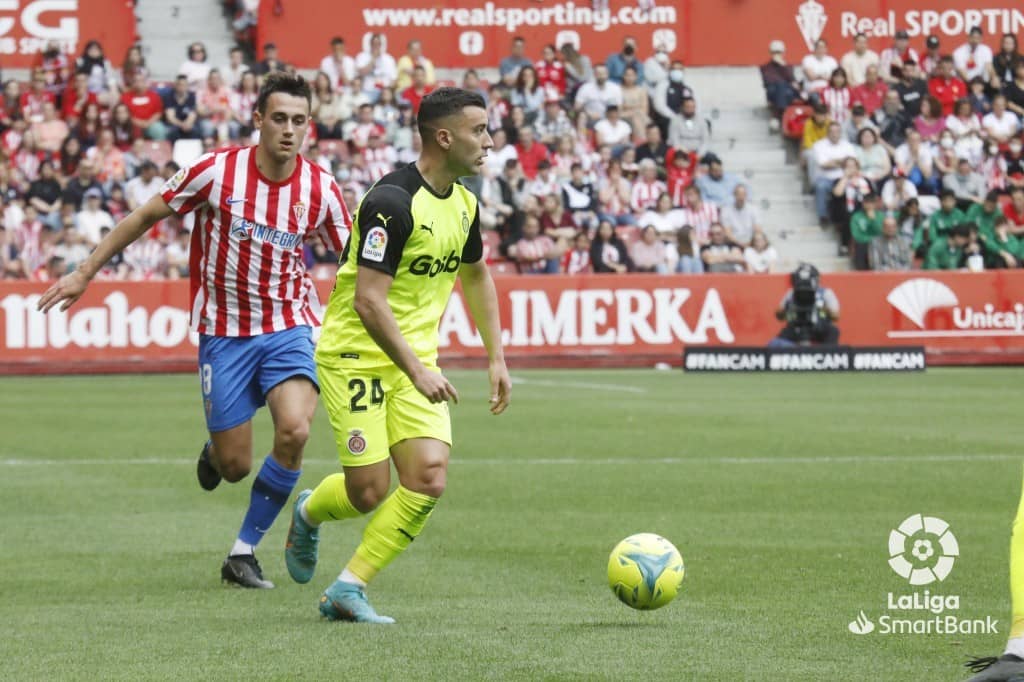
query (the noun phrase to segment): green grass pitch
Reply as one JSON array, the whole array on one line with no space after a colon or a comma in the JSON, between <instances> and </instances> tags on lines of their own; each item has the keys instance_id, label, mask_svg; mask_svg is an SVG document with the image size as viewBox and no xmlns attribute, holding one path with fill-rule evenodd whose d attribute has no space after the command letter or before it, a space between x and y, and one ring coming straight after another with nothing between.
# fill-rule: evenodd
<instances>
[{"instance_id":1,"label":"green grass pitch","mask_svg":"<svg viewBox=\"0 0 1024 682\"><path fill-rule=\"evenodd\" d=\"M939 369L912 375L685 375L677 371L514 371L513 406L502 418L488 415L485 372L449 372L464 401L452 409L456 442L447 493L420 539L370 587L375 606L400 622L389 629L328 623L317 618L316 599L358 543L362 521L325 526L318 574L306 587L290 583L281 556L289 517L282 515L257 553L276 589L265 593L224 588L218 568L239 524L249 493L249 481L205 494L195 482L194 461L204 437L198 381L192 376L40 378L0 378L0 677L17 680L72 679L605 680L959 680L967 676L960 665L969 654L999 654L1006 638L1009 603L1007 568L1009 530L1021 487L1020 391L1024 370ZM959 618L998 618L996 635L853 635L846 626L862 610L874 621L883 613L888 594L912 591L887 565L889 530L918 511L948 520L960 543L960 556L947 580L928 586L932 593L960 596ZM607 554L621 538L638 531L658 532L678 545L688 568L681 596L659 612L639 613L618 604L605 582ZM299 487L312 486L337 467L329 425L319 410ZM269 414L257 415L258 452L270 447Z\"/></svg>"}]
</instances>

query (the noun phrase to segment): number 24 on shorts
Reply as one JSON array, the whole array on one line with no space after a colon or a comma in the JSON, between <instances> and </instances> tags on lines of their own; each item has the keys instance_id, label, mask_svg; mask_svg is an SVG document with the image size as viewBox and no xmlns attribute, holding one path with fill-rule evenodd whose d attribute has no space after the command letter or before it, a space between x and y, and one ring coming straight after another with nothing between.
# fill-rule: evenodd
<instances>
[{"instance_id":1,"label":"number 24 on shorts","mask_svg":"<svg viewBox=\"0 0 1024 682\"><path fill-rule=\"evenodd\" d=\"M361 412L365 412L368 408L365 402L367 395L367 385L365 380L358 378L353 378L348 382L348 387L351 394L350 405L350 411L354 413ZM385 395L380 378L372 378L370 381L369 404L373 406L379 406L383 404Z\"/></svg>"}]
</instances>

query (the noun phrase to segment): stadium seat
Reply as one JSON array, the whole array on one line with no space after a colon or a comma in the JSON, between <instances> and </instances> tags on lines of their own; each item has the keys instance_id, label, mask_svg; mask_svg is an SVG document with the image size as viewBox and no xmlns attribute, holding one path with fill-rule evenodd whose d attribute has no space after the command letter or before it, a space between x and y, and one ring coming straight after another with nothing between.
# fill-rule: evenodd
<instances>
[{"instance_id":1,"label":"stadium seat","mask_svg":"<svg viewBox=\"0 0 1024 682\"><path fill-rule=\"evenodd\" d=\"M172 148L170 142L163 140L147 140L145 143L146 156L160 168L168 161L172 160ZM186 162L194 160L195 155ZM179 166L184 164L179 162Z\"/></svg>"},{"instance_id":2,"label":"stadium seat","mask_svg":"<svg viewBox=\"0 0 1024 682\"><path fill-rule=\"evenodd\" d=\"M184 166L202 155L203 151L203 146L201 140L181 139L174 142L172 158L179 166Z\"/></svg>"}]
</instances>

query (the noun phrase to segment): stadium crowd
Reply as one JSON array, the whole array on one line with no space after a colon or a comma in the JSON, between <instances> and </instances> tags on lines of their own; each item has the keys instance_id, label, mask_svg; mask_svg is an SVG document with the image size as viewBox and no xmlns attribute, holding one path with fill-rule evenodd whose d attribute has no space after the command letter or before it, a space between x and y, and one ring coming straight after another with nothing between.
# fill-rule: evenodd
<instances>
[{"instance_id":1,"label":"stadium crowd","mask_svg":"<svg viewBox=\"0 0 1024 682\"><path fill-rule=\"evenodd\" d=\"M1016 268L1024 259L1024 159L1022 131L1024 112L1024 63L1015 34L1003 35L997 53L983 43L983 30L973 26L965 42L948 53L934 34L926 39L924 55L910 47L908 33L900 30L880 54L870 49L865 35L856 35L851 49L836 60L824 39L797 66L787 63L781 40L770 44L771 59L760 69L775 126L800 142L801 158L822 228L838 228L841 256L850 253L855 269L894 270L909 269L919 262L926 269Z\"/></svg>"},{"instance_id":2,"label":"stadium crowd","mask_svg":"<svg viewBox=\"0 0 1024 682\"><path fill-rule=\"evenodd\" d=\"M481 177L466 180L480 199L489 259L501 271L523 273L769 271L777 257L764 235L748 188L714 155L710 124L699 112L696 93L683 81L683 65L663 50L640 56L635 40L627 38L620 51L597 63L569 46L544 46L532 57L524 39L516 37L498 69L500 80L488 84L470 69L457 84L485 96L494 144ZM178 168L171 157L187 160L209 149L253 142L252 111L262 76L276 69L293 70L271 44L263 45L263 60L247 62L243 48L234 47L222 62L206 54L203 44L192 43L173 83L152 83L140 47L131 49L117 70L95 40L73 59L53 48L43 53L29 83L7 80L0 103L0 197L4 230L1 265L4 278L50 279L74 267L118 219L151 196ZM375 180L416 156L420 142L413 122L421 98L439 85L433 63L415 40L398 56L391 55L384 35L376 35L365 50L351 53L343 37L333 38L311 83L313 87L312 128L303 153L334 173L351 208ZM169 220L113 262L103 276L130 279L177 277L187 274L188 224ZM311 246L307 255L315 276L330 277L338 256Z\"/></svg>"}]
</instances>

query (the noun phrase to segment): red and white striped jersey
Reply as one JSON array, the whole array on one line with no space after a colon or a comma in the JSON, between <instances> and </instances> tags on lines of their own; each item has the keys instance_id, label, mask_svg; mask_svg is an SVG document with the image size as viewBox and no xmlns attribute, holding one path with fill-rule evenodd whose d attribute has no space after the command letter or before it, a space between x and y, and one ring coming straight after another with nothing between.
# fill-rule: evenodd
<instances>
[{"instance_id":1,"label":"red and white striped jersey","mask_svg":"<svg viewBox=\"0 0 1024 682\"><path fill-rule=\"evenodd\" d=\"M719 220L719 211L716 205L712 203L702 201L700 207L685 206L682 210L684 225L688 225L694 227L694 236L700 244L705 244L708 242L710 229L711 225Z\"/></svg>"},{"instance_id":2,"label":"red and white striped jersey","mask_svg":"<svg viewBox=\"0 0 1024 682\"><path fill-rule=\"evenodd\" d=\"M193 331L206 335L243 337L284 330L295 326L320 324L320 304L303 260L303 242L315 233L329 250L341 254L352 222L333 176L299 155L292 177L278 183L266 179L256 167L256 146L221 150L204 155L169 179L161 191L164 201L179 215L196 211L190 249L191 321Z\"/></svg>"},{"instance_id":3,"label":"red and white striped jersey","mask_svg":"<svg viewBox=\"0 0 1024 682\"><path fill-rule=\"evenodd\" d=\"M655 207L659 196L667 191L667 187L665 183L659 180L648 182L639 179L634 182L632 189L630 203L632 209L636 212L642 212Z\"/></svg>"}]
</instances>

